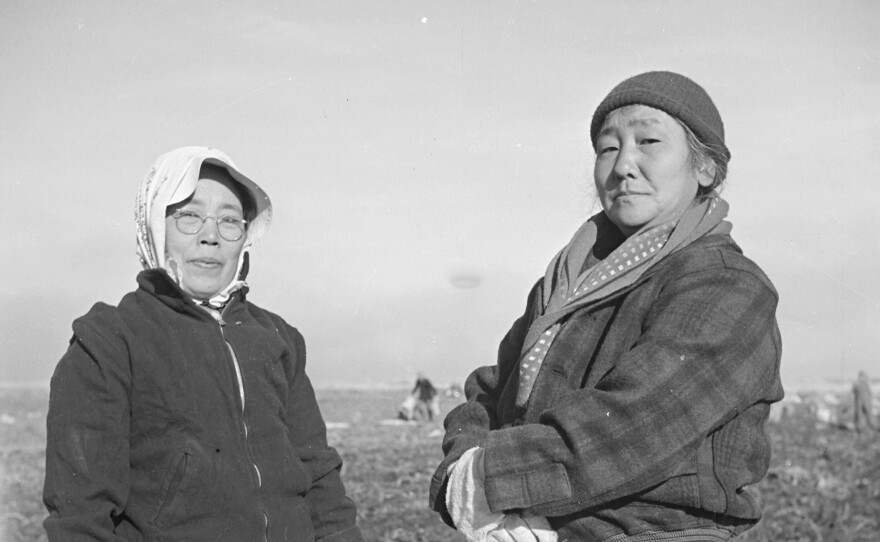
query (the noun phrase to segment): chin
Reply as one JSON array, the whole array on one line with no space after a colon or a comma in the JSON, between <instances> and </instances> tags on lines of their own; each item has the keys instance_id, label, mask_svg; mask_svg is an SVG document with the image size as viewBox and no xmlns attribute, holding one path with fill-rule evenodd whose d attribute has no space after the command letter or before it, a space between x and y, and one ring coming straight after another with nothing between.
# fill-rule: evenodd
<instances>
[{"instance_id":1,"label":"chin","mask_svg":"<svg viewBox=\"0 0 880 542\"><path fill-rule=\"evenodd\" d=\"M612 213L609 216L612 222L622 230L626 229L629 230L637 230L648 222L637 217L627 214Z\"/></svg>"},{"instance_id":2,"label":"chin","mask_svg":"<svg viewBox=\"0 0 880 542\"><path fill-rule=\"evenodd\" d=\"M221 277L203 274L185 277L190 279L182 285L183 290L193 297L199 299L209 299L216 295L232 282L232 278Z\"/></svg>"}]
</instances>

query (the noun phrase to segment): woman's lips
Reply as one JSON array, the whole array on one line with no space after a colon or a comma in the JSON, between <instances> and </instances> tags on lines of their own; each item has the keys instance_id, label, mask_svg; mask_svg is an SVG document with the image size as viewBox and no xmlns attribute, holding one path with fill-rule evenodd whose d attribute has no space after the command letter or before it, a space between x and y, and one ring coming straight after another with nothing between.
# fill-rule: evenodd
<instances>
[{"instance_id":1,"label":"woman's lips","mask_svg":"<svg viewBox=\"0 0 880 542\"><path fill-rule=\"evenodd\" d=\"M207 269L213 269L218 267L222 267L222 263L215 259L211 258L198 258L189 260L190 264L195 266Z\"/></svg>"},{"instance_id":2,"label":"woman's lips","mask_svg":"<svg viewBox=\"0 0 880 542\"><path fill-rule=\"evenodd\" d=\"M617 201L622 200L624 201L638 197L646 195L647 194L631 192L625 193L619 193L613 197L613 201Z\"/></svg>"}]
</instances>

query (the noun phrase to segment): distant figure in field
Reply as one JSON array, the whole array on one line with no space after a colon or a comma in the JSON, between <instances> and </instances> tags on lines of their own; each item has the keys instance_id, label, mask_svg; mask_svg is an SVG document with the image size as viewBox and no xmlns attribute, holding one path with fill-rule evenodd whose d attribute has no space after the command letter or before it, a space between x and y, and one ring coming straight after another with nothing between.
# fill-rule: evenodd
<instances>
[{"instance_id":1,"label":"distant figure in field","mask_svg":"<svg viewBox=\"0 0 880 542\"><path fill-rule=\"evenodd\" d=\"M414 393L410 393L401 403L398 409L398 418L402 420L410 421L414 419L415 408L418 401L416 396Z\"/></svg>"},{"instance_id":2,"label":"distant figure in field","mask_svg":"<svg viewBox=\"0 0 880 542\"><path fill-rule=\"evenodd\" d=\"M419 373L414 387L411 393L416 398L417 402L415 409L414 416L422 419L433 420L434 414L439 414L439 406L437 402L437 391L430 381L421 373Z\"/></svg>"},{"instance_id":3,"label":"distant figure in field","mask_svg":"<svg viewBox=\"0 0 880 542\"><path fill-rule=\"evenodd\" d=\"M860 371L857 379L853 386L854 404L854 422L856 432L861 433L865 427L874 431L875 427L873 420L872 407L872 393L870 387L868 376L864 371Z\"/></svg>"},{"instance_id":4,"label":"distant figure in field","mask_svg":"<svg viewBox=\"0 0 880 542\"><path fill-rule=\"evenodd\" d=\"M259 308L247 298L248 248L268 230L273 212L268 196L255 182L243 175L223 152L207 147L183 147L161 155L141 183L135 213L139 257L144 268L137 276L138 287L115 306L99 303L73 323L73 337L52 378L47 425L46 473L43 500L50 514L43 523L50 542L122 541L167 541L362 542L355 505L346 495L340 476L342 458L327 442L325 426L306 368L304 337L278 315ZM108 217L100 202L92 202L93 212Z\"/></svg>"}]
</instances>

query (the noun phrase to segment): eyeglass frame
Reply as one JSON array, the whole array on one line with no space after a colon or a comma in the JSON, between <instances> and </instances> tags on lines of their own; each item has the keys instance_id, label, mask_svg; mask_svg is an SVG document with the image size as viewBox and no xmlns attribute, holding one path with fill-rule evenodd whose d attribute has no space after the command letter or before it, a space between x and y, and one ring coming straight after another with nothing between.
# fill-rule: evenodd
<instances>
[{"instance_id":1,"label":"eyeglass frame","mask_svg":"<svg viewBox=\"0 0 880 542\"><path fill-rule=\"evenodd\" d=\"M181 233L187 235L196 235L203 229L208 219L212 217L217 225L218 235L227 242L236 242L242 239L246 235L248 221L244 219L239 219L229 215L204 215L198 211L187 209L178 209L171 215L174 220L176 229ZM193 232L184 231L179 224L179 219L186 215L190 215L201 220L201 225ZM235 224L240 226L240 235L234 239L230 239L223 235L223 231L220 227L221 221L226 223Z\"/></svg>"}]
</instances>

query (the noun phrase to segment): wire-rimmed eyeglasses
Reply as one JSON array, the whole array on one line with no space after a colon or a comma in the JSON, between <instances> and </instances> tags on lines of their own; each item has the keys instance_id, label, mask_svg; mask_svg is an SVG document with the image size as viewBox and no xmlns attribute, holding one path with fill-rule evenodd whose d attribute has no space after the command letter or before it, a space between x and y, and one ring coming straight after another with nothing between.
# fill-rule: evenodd
<instances>
[{"instance_id":1,"label":"wire-rimmed eyeglasses","mask_svg":"<svg viewBox=\"0 0 880 542\"><path fill-rule=\"evenodd\" d=\"M227 241L234 242L240 240L244 234L245 228L247 221L233 216L221 216L205 215L193 210L178 210L171 215L175 220L176 229L184 234L193 235L200 232L208 218L215 219L220 237Z\"/></svg>"}]
</instances>

